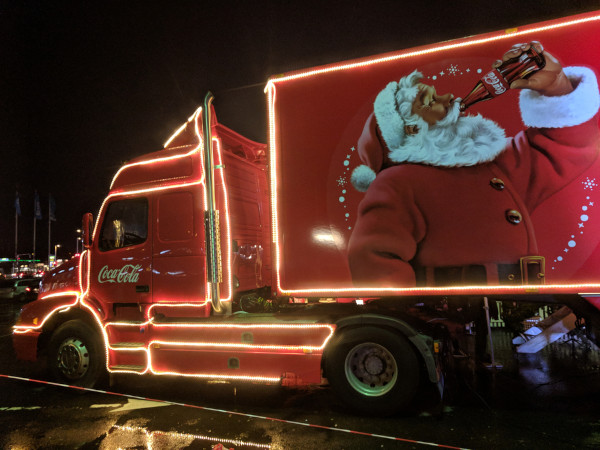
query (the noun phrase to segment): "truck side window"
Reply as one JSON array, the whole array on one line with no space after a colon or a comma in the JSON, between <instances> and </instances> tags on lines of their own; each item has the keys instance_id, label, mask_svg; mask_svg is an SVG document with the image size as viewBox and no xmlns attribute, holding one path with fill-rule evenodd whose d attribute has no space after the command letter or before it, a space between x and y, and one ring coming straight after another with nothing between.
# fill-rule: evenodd
<instances>
[{"instance_id":1,"label":"truck side window","mask_svg":"<svg viewBox=\"0 0 600 450\"><path fill-rule=\"evenodd\" d=\"M146 198L137 198L116 201L109 204L105 213L100 235L99 247L101 251L106 251L140 244L146 241L148 229L148 203Z\"/></svg>"}]
</instances>

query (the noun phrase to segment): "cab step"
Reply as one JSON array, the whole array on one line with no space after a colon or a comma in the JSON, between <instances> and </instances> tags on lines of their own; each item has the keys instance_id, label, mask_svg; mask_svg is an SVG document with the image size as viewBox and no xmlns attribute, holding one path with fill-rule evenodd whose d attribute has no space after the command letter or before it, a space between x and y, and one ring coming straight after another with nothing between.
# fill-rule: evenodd
<instances>
[{"instance_id":1,"label":"cab step","mask_svg":"<svg viewBox=\"0 0 600 450\"><path fill-rule=\"evenodd\" d=\"M146 370L146 366L138 365L113 365L108 368L112 371L133 372L141 373L145 371Z\"/></svg>"},{"instance_id":2,"label":"cab step","mask_svg":"<svg viewBox=\"0 0 600 450\"><path fill-rule=\"evenodd\" d=\"M110 346L114 349L122 349L127 348L131 349L136 348L144 349L145 348L145 344L140 342L121 342L117 343L110 344Z\"/></svg>"}]
</instances>

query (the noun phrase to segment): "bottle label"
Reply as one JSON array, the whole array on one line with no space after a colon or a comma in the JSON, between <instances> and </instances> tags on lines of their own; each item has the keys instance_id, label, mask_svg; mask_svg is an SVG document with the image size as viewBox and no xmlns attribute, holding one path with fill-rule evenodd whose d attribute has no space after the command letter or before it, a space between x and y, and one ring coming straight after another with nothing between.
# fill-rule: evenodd
<instances>
[{"instance_id":1,"label":"bottle label","mask_svg":"<svg viewBox=\"0 0 600 450\"><path fill-rule=\"evenodd\" d=\"M485 75L481 80L485 89L489 92L492 97L496 97L504 93L509 89L509 85L501 74L495 69Z\"/></svg>"}]
</instances>

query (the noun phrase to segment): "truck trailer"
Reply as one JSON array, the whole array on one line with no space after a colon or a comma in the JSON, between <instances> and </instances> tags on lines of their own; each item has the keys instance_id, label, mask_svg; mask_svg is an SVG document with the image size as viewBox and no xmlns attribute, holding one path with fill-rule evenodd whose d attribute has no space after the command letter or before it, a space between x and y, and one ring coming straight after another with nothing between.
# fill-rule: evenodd
<instances>
[{"instance_id":1,"label":"truck trailer","mask_svg":"<svg viewBox=\"0 0 600 450\"><path fill-rule=\"evenodd\" d=\"M490 304L548 304L597 344L600 340L600 171L598 119L600 96L598 91L600 11L512 29L273 76L264 87L268 109L268 144L255 143L218 122L211 94L160 150L131 160L118 170L95 219L89 213L83 216L84 252L44 276L37 300L24 306L12 334L18 359L35 361L46 357L53 376L61 382L91 388L108 374L151 374L299 387L327 385L354 410L368 414L390 415L409 406L425 389L443 398L445 380L458 357L485 364ZM502 74L500 61L518 67L532 48L544 58L533 73ZM465 111L459 104L473 86L491 79L495 85Z\"/></svg>"}]
</instances>

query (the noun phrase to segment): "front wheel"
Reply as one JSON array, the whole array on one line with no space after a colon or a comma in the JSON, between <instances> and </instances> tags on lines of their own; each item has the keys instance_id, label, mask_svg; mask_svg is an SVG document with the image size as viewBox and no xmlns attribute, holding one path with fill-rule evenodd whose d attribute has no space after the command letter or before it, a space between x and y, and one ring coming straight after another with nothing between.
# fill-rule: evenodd
<instances>
[{"instance_id":1,"label":"front wheel","mask_svg":"<svg viewBox=\"0 0 600 450\"><path fill-rule=\"evenodd\" d=\"M417 357L411 345L404 337L386 329L371 327L363 327L346 331L334 342L326 357L326 375L332 388L342 401L359 413L370 415L389 415L407 408L417 392L420 371Z\"/></svg>"},{"instance_id":2,"label":"front wheel","mask_svg":"<svg viewBox=\"0 0 600 450\"><path fill-rule=\"evenodd\" d=\"M90 388L94 386L105 372L105 357L102 342L97 332L84 322L77 320L72 320L63 324L54 331L49 343L48 362L51 373L57 381L72 385Z\"/></svg>"}]
</instances>

